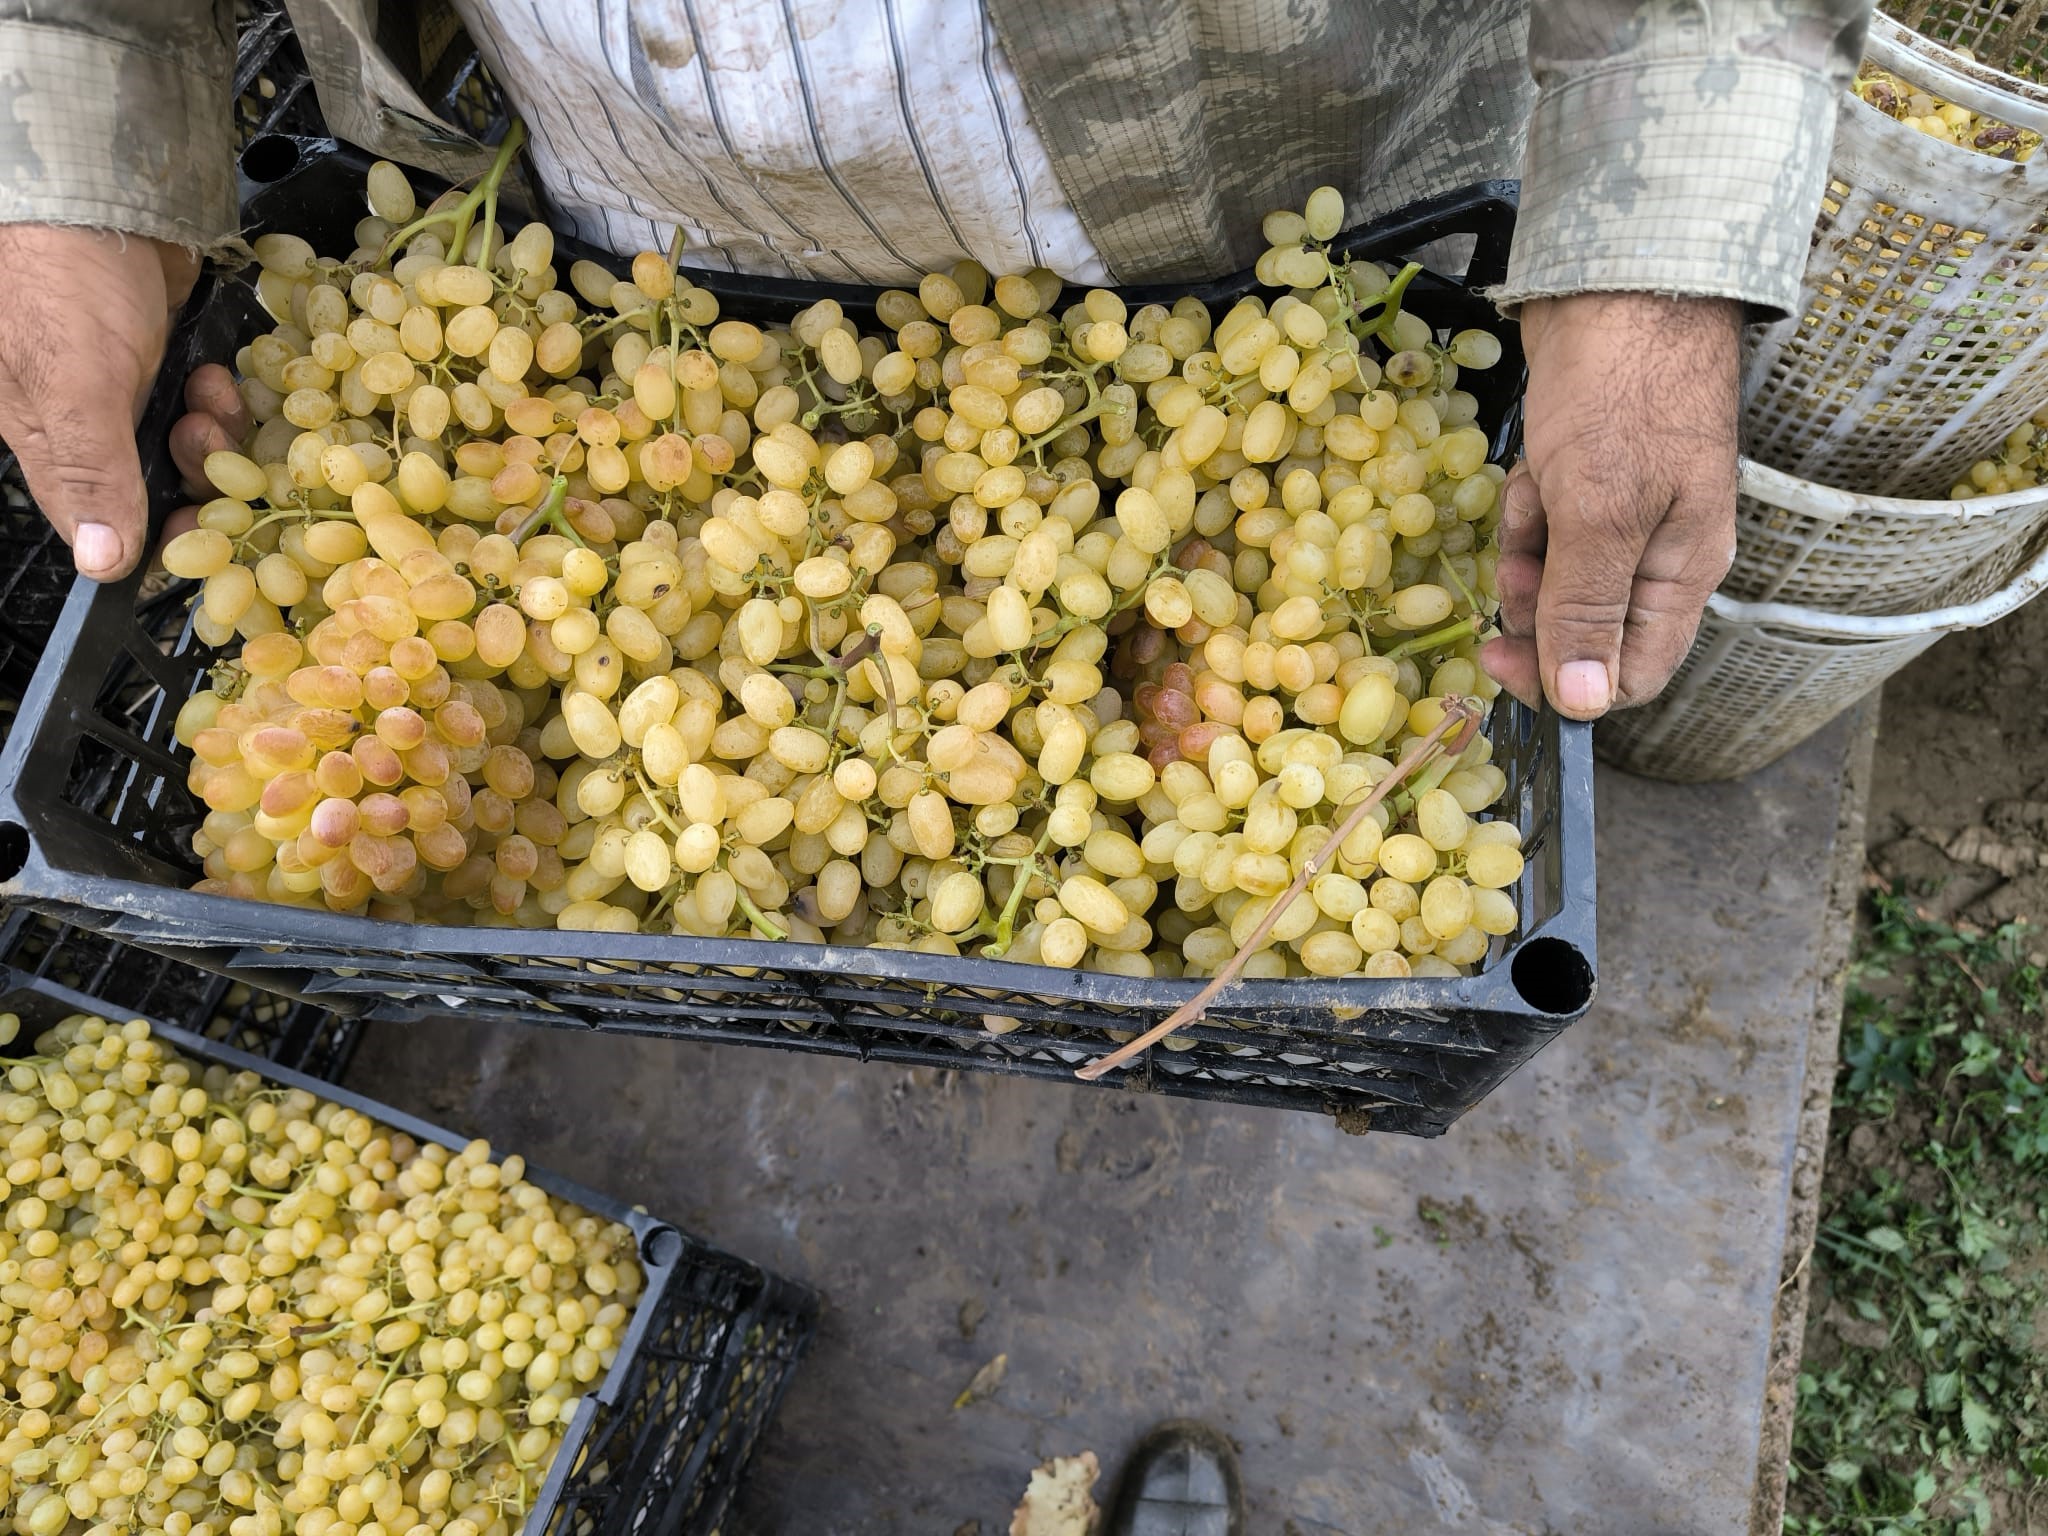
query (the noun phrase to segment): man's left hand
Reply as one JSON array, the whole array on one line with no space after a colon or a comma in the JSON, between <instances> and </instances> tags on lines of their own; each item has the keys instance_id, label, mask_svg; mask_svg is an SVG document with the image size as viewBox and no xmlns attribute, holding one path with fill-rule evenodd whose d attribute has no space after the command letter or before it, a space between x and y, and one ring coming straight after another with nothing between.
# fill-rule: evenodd
<instances>
[{"instance_id":1,"label":"man's left hand","mask_svg":"<svg viewBox=\"0 0 2048 1536\"><path fill-rule=\"evenodd\" d=\"M1545 696L1560 713L1580 720L1651 699L1666 685L1691 644L1707 600L1734 560L1740 312L1734 301L1603 293L1531 300L1522 309L1522 330L1529 370L1524 458L1504 485L1497 582L1504 634L1483 647L1481 663L1508 691L1530 704Z\"/></svg>"}]
</instances>

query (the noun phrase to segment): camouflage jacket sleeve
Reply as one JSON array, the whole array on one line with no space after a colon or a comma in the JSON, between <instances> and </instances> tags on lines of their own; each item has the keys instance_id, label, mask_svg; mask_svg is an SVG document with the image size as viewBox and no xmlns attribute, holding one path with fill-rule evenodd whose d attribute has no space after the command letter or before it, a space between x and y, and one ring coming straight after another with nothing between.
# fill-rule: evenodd
<instances>
[{"instance_id":1,"label":"camouflage jacket sleeve","mask_svg":"<svg viewBox=\"0 0 2048 1536\"><path fill-rule=\"evenodd\" d=\"M1528 133L1521 212L1502 302L1585 291L1640 291L1737 298L1762 311L1793 311L1825 182L1837 97L1855 72L1872 5L1864 0L1532 0L1529 54L1539 91Z\"/></svg>"},{"instance_id":2,"label":"camouflage jacket sleeve","mask_svg":"<svg viewBox=\"0 0 2048 1536\"><path fill-rule=\"evenodd\" d=\"M71 0L58 7L26 0L0 0L0 223L42 222L112 228L196 247L210 247L233 233L237 219L229 99L233 57L232 0Z\"/></svg>"}]
</instances>

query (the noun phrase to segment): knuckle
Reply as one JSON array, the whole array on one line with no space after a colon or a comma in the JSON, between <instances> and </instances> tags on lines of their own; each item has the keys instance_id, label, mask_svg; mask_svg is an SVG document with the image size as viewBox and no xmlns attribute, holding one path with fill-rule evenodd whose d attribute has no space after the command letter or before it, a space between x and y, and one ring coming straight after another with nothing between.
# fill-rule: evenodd
<instances>
[{"instance_id":1,"label":"knuckle","mask_svg":"<svg viewBox=\"0 0 2048 1536\"><path fill-rule=\"evenodd\" d=\"M125 477L109 466L78 463L60 463L52 466L47 477L57 497L74 506L88 505L108 519L124 516L132 509L127 505Z\"/></svg>"},{"instance_id":2,"label":"knuckle","mask_svg":"<svg viewBox=\"0 0 2048 1536\"><path fill-rule=\"evenodd\" d=\"M1628 603L1624 596L1612 600L1563 594L1541 604L1538 616L1539 625L1545 632L1556 633L1562 632L1617 631L1622 628L1628 615Z\"/></svg>"}]
</instances>

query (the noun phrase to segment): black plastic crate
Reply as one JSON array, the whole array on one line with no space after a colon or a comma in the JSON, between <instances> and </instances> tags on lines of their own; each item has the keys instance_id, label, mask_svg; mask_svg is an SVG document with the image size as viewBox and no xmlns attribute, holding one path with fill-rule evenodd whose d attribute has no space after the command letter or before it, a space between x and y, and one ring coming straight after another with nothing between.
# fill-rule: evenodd
<instances>
[{"instance_id":1,"label":"black plastic crate","mask_svg":"<svg viewBox=\"0 0 2048 1536\"><path fill-rule=\"evenodd\" d=\"M46 649L77 577L70 549L31 498L17 461L0 446L0 741L11 731L18 706ZM193 587L158 575L141 579L136 598L137 620L152 633L173 638L181 630ZM119 717L143 703L147 687L138 688L132 670L124 668L108 677L100 705Z\"/></svg>"},{"instance_id":2,"label":"black plastic crate","mask_svg":"<svg viewBox=\"0 0 2048 1536\"><path fill-rule=\"evenodd\" d=\"M87 996L112 1015L168 1020L195 1034L329 1082L340 1081L362 1033L362 1021L301 1000L265 992L211 971L66 924L42 914L22 910L7 914L0 928L0 962L11 974Z\"/></svg>"},{"instance_id":3,"label":"black plastic crate","mask_svg":"<svg viewBox=\"0 0 2048 1536\"><path fill-rule=\"evenodd\" d=\"M267 133L315 138L327 132L305 58L282 0L236 0L237 56L232 92L237 142L242 148ZM445 5L415 17L402 14L394 26L415 25L407 50L416 63L421 97L441 120L480 142L496 139L510 122L503 95L468 35Z\"/></svg>"},{"instance_id":4,"label":"black plastic crate","mask_svg":"<svg viewBox=\"0 0 2048 1536\"><path fill-rule=\"evenodd\" d=\"M712 1536L736 1489L758 1430L771 1418L803 1349L815 1332L818 1304L813 1293L580 1184L530 1166L525 1176L541 1189L633 1230L647 1282L613 1364L600 1385L584 1397L521 1533L530 1536ZM153 1017L153 1032L191 1060L245 1070L351 1108L418 1139L460 1150L469 1138ZM0 1062L25 1055L36 1035L72 1012L126 1018L138 1011L12 967L0 969L0 1011L17 1013L24 1024L19 1038L0 1050Z\"/></svg>"},{"instance_id":5,"label":"black plastic crate","mask_svg":"<svg viewBox=\"0 0 2048 1536\"><path fill-rule=\"evenodd\" d=\"M32 500L16 459L0 445L0 733L11 727L13 712L46 645L76 574L69 549Z\"/></svg>"},{"instance_id":6,"label":"black plastic crate","mask_svg":"<svg viewBox=\"0 0 2048 1536\"><path fill-rule=\"evenodd\" d=\"M1185 1001L1201 982L1126 978L976 959L749 941L406 926L194 894L188 839L199 820L170 731L177 704L202 681L209 655L184 632L175 641L137 621L134 584L74 589L0 770L0 897L350 1013L406 1023L456 1016L769 1045L905 1063L1064 1079L1123 1035L1146 1029ZM1438 1135L1589 1006L1596 976L1590 728L1503 700L1489 726L1529 862L1516 893L1524 930L1480 975L1458 978L1249 981L1228 989L1182 1051L1157 1050L1107 1081L1125 1088L1333 1113L1349 1128ZM1388 258L1454 234L1476 235L1477 256L1463 281L1418 277L1406 304L1442 330L1500 323L1476 290L1500 277L1513 215L1513 184L1489 183L1421 203L1346 238L1350 253ZM292 229L324 248L346 247L367 159L332 142L272 136L253 143L243 160L249 230ZM246 281L221 278L196 303L173 343L158 405L192 365L228 356L262 322ZM861 318L872 318L872 291L693 272L735 315L774 318L829 292ZM1501 453L1517 443L1522 369L1511 331L1503 363L1469 379ZM158 412L143 444L152 486L172 485ZM1200 291L1215 306L1257 286L1248 272ZM111 678L125 678L126 718L102 705ZM558 239L557 262L614 259Z\"/></svg>"},{"instance_id":7,"label":"black plastic crate","mask_svg":"<svg viewBox=\"0 0 2048 1536\"><path fill-rule=\"evenodd\" d=\"M237 141L241 146L262 135L274 133L316 134L323 131L319 108L301 49L281 0L239 0L236 7L237 55L231 91Z\"/></svg>"}]
</instances>

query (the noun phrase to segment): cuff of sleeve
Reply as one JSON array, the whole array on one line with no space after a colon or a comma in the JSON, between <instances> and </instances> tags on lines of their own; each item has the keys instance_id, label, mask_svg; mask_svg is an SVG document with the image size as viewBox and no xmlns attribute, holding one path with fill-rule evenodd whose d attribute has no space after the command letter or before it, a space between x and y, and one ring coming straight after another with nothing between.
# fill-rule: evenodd
<instances>
[{"instance_id":1,"label":"cuff of sleeve","mask_svg":"<svg viewBox=\"0 0 2048 1536\"><path fill-rule=\"evenodd\" d=\"M7 98L0 125L0 223L47 223L115 229L199 249L213 249L233 236L239 219L230 128L228 61L210 75L184 60L65 26L10 19L0 22L0 95Z\"/></svg>"},{"instance_id":2,"label":"cuff of sleeve","mask_svg":"<svg viewBox=\"0 0 2048 1536\"><path fill-rule=\"evenodd\" d=\"M1777 59L1689 57L1603 67L1542 91L1531 116L1520 209L1506 281L1492 296L1506 308L1531 298L1595 291L1640 291L1742 300L1755 318L1776 318L1796 310L1827 171L1838 91L1823 73Z\"/></svg>"}]
</instances>

